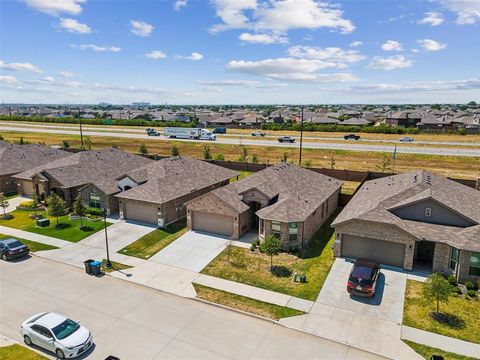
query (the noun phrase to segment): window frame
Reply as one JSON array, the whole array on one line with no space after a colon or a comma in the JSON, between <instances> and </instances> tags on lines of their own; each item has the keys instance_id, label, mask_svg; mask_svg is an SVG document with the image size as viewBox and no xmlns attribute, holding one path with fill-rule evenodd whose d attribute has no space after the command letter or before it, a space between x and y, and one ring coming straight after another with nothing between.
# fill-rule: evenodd
<instances>
[{"instance_id":1,"label":"window frame","mask_svg":"<svg viewBox=\"0 0 480 360\"><path fill-rule=\"evenodd\" d=\"M271 223L271 233L276 236L279 236L280 238L281 230L281 222L272 220ZM275 227L277 223L278 225L278 231L276 230L274 230L274 225Z\"/></svg>"},{"instance_id":2,"label":"window frame","mask_svg":"<svg viewBox=\"0 0 480 360\"><path fill-rule=\"evenodd\" d=\"M468 273L469 275L480 276L480 252L471 252L470 256L469 269ZM474 258L474 257L478 258L478 260L474 266L472 266L472 258ZM472 268L476 269L476 272L472 272Z\"/></svg>"},{"instance_id":3,"label":"window frame","mask_svg":"<svg viewBox=\"0 0 480 360\"><path fill-rule=\"evenodd\" d=\"M427 217L431 217L432 215L432 208L428 207L426 207L425 210L425 216Z\"/></svg>"},{"instance_id":4,"label":"window frame","mask_svg":"<svg viewBox=\"0 0 480 360\"><path fill-rule=\"evenodd\" d=\"M89 206L92 207L96 208L101 209L101 198L100 194L94 193L90 193L89 196ZM98 198L98 200L96 199L92 199L92 197ZM96 206L97 200L98 202L98 206Z\"/></svg>"},{"instance_id":5,"label":"window frame","mask_svg":"<svg viewBox=\"0 0 480 360\"><path fill-rule=\"evenodd\" d=\"M288 224L288 231L289 241L297 241L298 237L298 222L291 222L289 223ZM290 226L292 225L295 225L295 227ZM296 231L292 232L292 230L293 229ZM294 237L292 240L292 236L294 235Z\"/></svg>"},{"instance_id":6,"label":"window frame","mask_svg":"<svg viewBox=\"0 0 480 360\"><path fill-rule=\"evenodd\" d=\"M454 247L451 247L449 259L449 269L455 271L456 271L458 264L459 260L460 250ZM455 259L453 256L456 251L456 254ZM454 265L452 268L452 263L454 263Z\"/></svg>"}]
</instances>

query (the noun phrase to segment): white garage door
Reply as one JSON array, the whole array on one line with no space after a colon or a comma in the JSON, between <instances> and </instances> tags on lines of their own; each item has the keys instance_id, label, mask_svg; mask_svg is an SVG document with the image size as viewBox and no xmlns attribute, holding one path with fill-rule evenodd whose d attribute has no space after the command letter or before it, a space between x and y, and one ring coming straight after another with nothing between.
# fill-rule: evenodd
<instances>
[{"instance_id":1,"label":"white garage door","mask_svg":"<svg viewBox=\"0 0 480 360\"><path fill-rule=\"evenodd\" d=\"M222 215L214 214L199 212L192 212L192 229L195 230L216 234L229 237L233 235L233 225L234 221L232 217Z\"/></svg>"},{"instance_id":2,"label":"white garage door","mask_svg":"<svg viewBox=\"0 0 480 360\"><path fill-rule=\"evenodd\" d=\"M34 191L33 182L31 181L24 181L26 180L22 181L22 191L23 195L28 197L32 196L32 195Z\"/></svg>"},{"instance_id":3,"label":"white garage door","mask_svg":"<svg viewBox=\"0 0 480 360\"><path fill-rule=\"evenodd\" d=\"M358 257L369 258L375 260L382 264L386 264L403 268L406 244L402 244L369 238L365 238L351 235L343 234L341 245L341 255L344 257L360 258Z\"/></svg>"},{"instance_id":4,"label":"white garage door","mask_svg":"<svg viewBox=\"0 0 480 360\"><path fill-rule=\"evenodd\" d=\"M126 214L124 214L125 219L149 223L157 225L158 223L158 216L157 205L151 203L147 203L134 201L130 201L124 200L126 208Z\"/></svg>"}]
</instances>

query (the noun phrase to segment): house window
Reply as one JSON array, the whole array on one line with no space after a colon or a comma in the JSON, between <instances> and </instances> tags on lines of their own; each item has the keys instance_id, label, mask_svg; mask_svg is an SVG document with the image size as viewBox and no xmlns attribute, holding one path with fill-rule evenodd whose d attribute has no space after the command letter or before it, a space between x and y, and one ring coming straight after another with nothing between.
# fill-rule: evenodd
<instances>
[{"instance_id":1,"label":"house window","mask_svg":"<svg viewBox=\"0 0 480 360\"><path fill-rule=\"evenodd\" d=\"M297 240L298 228L298 223L289 223L289 241L295 241Z\"/></svg>"},{"instance_id":2,"label":"house window","mask_svg":"<svg viewBox=\"0 0 480 360\"><path fill-rule=\"evenodd\" d=\"M459 250L453 247L452 246L451 250L449 266L450 269L454 271L456 270L456 268L459 258Z\"/></svg>"},{"instance_id":3,"label":"house window","mask_svg":"<svg viewBox=\"0 0 480 360\"><path fill-rule=\"evenodd\" d=\"M471 254L469 271L469 275L473 275L480 276L480 253L476 252L472 252Z\"/></svg>"},{"instance_id":4,"label":"house window","mask_svg":"<svg viewBox=\"0 0 480 360\"><path fill-rule=\"evenodd\" d=\"M272 221L271 226L272 234L276 236L280 237L281 230L281 226L280 222L276 221Z\"/></svg>"},{"instance_id":5,"label":"house window","mask_svg":"<svg viewBox=\"0 0 480 360\"><path fill-rule=\"evenodd\" d=\"M101 208L101 202L100 195L93 193L91 193L90 196L89 206L92 207L97 208Z\"/></svg>"},{"instance_id":6,"label":"house window","mask_svg":"<svg viewBox=\"0 0 480 360\"><path fill-rule=\"evenodd\" d=\"M430 217L432 212L432 209L430 208L426 208L425 211L425 216Z\"/></svg>"}]
</instances>

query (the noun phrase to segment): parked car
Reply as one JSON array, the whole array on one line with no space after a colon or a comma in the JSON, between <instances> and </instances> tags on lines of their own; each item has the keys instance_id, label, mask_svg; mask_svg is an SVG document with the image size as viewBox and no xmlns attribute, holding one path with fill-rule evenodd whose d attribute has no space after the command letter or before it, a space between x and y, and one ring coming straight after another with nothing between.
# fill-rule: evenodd
<instances>
[{"instance_id":1,"label":"parked car","mask_svg":"<svg viewBox=\"0 0 480 360\"><path fill-rule=\"evenodd\" d=\"M355 134L347 134L349 135L345 135L344 138L346 140L351 140L349 139L358 140L360 139L360 136Z\"/></svg>"},{"instance_id":2,"label":"parked car","mask_svg":"<svg viewBox=\"0 0 480 360\"><path fill-rule=\"evenodd\" d=\"M227 133L227 129L224 127L217 127L219 128L215 128L212 132L214 134L225 134Z\"/></svg>"},{"instance_id":3,"label":"parked car","mask_svg":"<svg viewBox=\"0 0 480 360\"><path fill-rule=\"evenodd\" d=\"M290 136L282 136L278 138L278 142L282 143L286 142L289 143L293 143L295 142L295 138L294 138Z\"/></svg>"},{"instance_id":4,"label":"parked car","mask_svg":"<svg viewBox=\"0 0 480 360\"><path fill-rule=\"evenodd\" d=\"M252 136L257 137L257 136L264 137L265 135L265 133L261 131L255 131L251 133Z\"/></svg>"},{"instance_id":5,"label":"parked car","mask_svg":"<svg viewBox=\"0 0 480 360\"><path fill-rule=\"evenodd\" d=\"M160 136L160 133L155 130L152 128L147 128L146 131L148 136Z\"/></svg>"},{"instance_id":6,"label":"parked car","mask_svg":"<svg viewBox=\"0 0 480 360\"><path fill-rule=\"evenodd\" d=\"M377 262L368 259L358 258L355 262L350 273L347 285L347 290L350 294L362 296L373 297L375 294L378 277L380 273L380 266Z\"/></svg>"},{"instance_id":7,"label":"parked car","mask_svg":"<svg viewBox=\"0 0 480 360\"><path fill-rule=\"evenodd\" d=\"M32 316L21 324L21 333L27 345L36 345L54 353L59 359L72 358L76 357L86 352L93 344L93 338L91 333L87 328L72 320L60 314L49 312L45 312Z\"/></svg>"},{"instance_id":8,"label":"parked car","mask_svg":"<svg viewBox=\"0 0 480 360\"><path fill-rule=\"evenodd\" d=\"M412 142L415 140L411 137L403 137L398 140L401 142Z\"/></svg>"},{"instance_id":9,"label":"parked car","mask_svg":"<svg viewBox=\"0 0 480 360\"><path fill-rule=\"evenodd\" d=\"M28 255L30 251L27 245L24 244L16 239L12 238L8 238L6 239L0 240L0 255L2 259L6 261L12 259Z\"/></svg>"}]
</instances>

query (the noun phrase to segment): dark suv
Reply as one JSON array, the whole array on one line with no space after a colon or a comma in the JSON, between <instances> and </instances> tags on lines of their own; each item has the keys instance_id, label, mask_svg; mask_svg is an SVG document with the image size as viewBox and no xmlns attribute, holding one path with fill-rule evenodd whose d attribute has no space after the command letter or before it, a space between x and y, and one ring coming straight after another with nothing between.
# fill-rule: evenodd
<instances>
[{"instance_id":1,"label":"dark suv","mask_svg":"<svg viewBox=\"0 0 480 360\"><path fill-rule=\"evenodd\" d=\"M28 246L13 238L8 238L6 239L0 240L0 255L3 260L8 260L28 255L29 251Z\"/></svg>"},{"instance_id":2,"label":"dark suv","mask_svg":"<svg viewBox=\"0 0 480 360\"><path fill-rule=\"evenodd\" d=\"M380 265L376 262L372 260L360 258L355 261L355 262L350 273L347 285L347 290L350 294L362 296L373 297L375 293L378 277L380 273Z\"/></svg>"}]
</instances>

